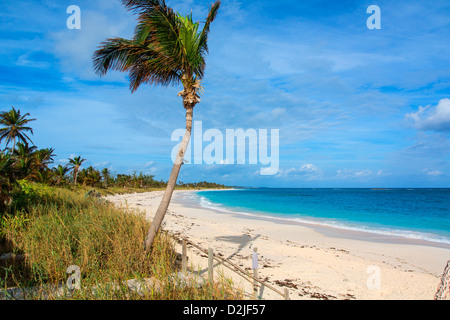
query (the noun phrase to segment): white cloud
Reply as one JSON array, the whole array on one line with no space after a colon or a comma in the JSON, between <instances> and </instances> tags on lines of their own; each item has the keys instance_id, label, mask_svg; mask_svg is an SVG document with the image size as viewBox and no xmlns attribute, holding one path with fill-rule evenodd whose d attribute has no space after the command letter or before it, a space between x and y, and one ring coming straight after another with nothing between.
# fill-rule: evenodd
<instances>
[{"instance_id":1,"label":"white cloud","mask_svg":"<svg viewBox=\"0 0 450 320\"><path fill-rule=\"evenodd\" d=\"M304 164L306 165L302 165L299 170L300 172L309 173L317 173L321 171L314 165L312 164Z\"/></svg>"},{"instance_id":2,"label":"white cloud","mask_svg":"<svg viewBox=\"0 0 450 320\"><path fill-rule=\"evenodd\" d=\"M279 169L279 174L276 176L283 177L302 177L311 180L320 178L322 175L322 170L317 167L313 164L305 164L297 168L298 167L294 167L287 169Z\"/></svg>"},{"instance_id":3,"label":"white cloud","mask_svg":"<svg viewBox=\"0 0 450 320\"><path fill-rule=\"evenodd\" d=\"M144 164L144 168L148 168L153 166L154 164L155 166L155 162L154 161L150 161Z\"/></svg>"},{"instance_id":4,"label":"white cloud","mask_svg":"<svg viewBox=\"0 0 450 320\"><path fill-rule=\"evenodd\" d=\"M376 175L379 176L388 176L392 174L389 172L384 171L386 170L381 170L381 169L377 171Z\"/></svg>"},{"instance_id":5,"label":"white cloud","mask_svg":"<svg viewBox=\"0 0 450 320\"><path fill-rule=\"evenodd\" d=\"M446 98L440 100L437 106L431 106L429 105L425 107L420 106L418 111L416 112L406 114L405 118L413 122L416 128L422 130L445 131L450 131L450 99Z\"/></svg>"},{"instance_id":6,"label":"white cloud","mask_svg":"<svg viewBox=\"0 0 450 320\"><path fill-rule=\"evenodd\" d=\"M31 67L45 69L49 68L52 65L48 62L42 61L38 61L35 59L30 58L30 56L33 52L34 51L30 51L26 53L21 55L17 58L16 64L19 66Z\"/></svg>"},{"instance_id":7,"label":"white cloud","mask_svg":"<svg viewBox=\"0 0 450 320\"><path fill-rule=\"evenodd\" d=\"M112 167L112 165L110 161L102 161L100 162L94 163L94 167L98 169L102 169L106 167L109 169L113 168Z\"/></svg>"},{"instance_id":8,"label":"white cloud","mask_svg":"<svg viewBox=\"0 0 450 320\"><path fill-rule=\"evenodd\" d=\"M155 167L153 167L146 169L147 170L143 173L145 174L150 175L156 175L158 173L159 169Z\"/></svg>"},{"instance_id":9,"label":"white cloud","mask_svg":"<svg viewBox=\"0 0 450 320\"><path fill-rule=\"evenodd\" d=\"M336 175L337 178L347 179L350 178L363 178L371 176L374 174L373 171L369 170L370 169L360 170L344 169L342 170L337 170ZM378 174L380 173L380 169L377 173Z\"/></svg>"},{"instance_id":10,"label":"white cloud","mask_svg":"<svg viewBox=\"0 0 450 320\"><path fill-rule=\"evenodd\" d=\"M69 160L67 159L59 159L55 161L58 165L59 164L63 165L68 164Z\"/></svg>"},{"instance_id":11,"label":"white cloud","mask_svg":"<svg viewBox=\"0 0 450 320\"><path fill-rule=\"evenodd\" d=\"M363 177L368 176L373 174L374 173L370 170L366 169L366 170L359 171L355 171L355 173L354 173L356 177Z\"/></svg>"},{"instance_id":12,"label":"white cloud","mask_svg":"<svg viewBox=\"0 0 450 320\"><path fill-rule=\"evenodd\" d=\"M434 171L429 171L428 170L427 175L434 176L439 176L443 174L441 171L437 170L432 170Z\"/></svg>"}]
</instances>

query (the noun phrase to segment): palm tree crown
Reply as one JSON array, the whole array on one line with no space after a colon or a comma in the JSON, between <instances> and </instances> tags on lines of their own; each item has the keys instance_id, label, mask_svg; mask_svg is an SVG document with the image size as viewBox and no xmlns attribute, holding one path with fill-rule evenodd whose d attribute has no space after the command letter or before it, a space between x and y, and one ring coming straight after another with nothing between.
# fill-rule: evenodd
<instances>
[{"instance_id":1,"label":"palm tree crown","mask_svg":"<svg viewBox=\"0 0 450 320\"><path fill-rule=\"evenodd\" d=\"M15 149L16 143L16 139L24 143L32 142L25 132L25 131L29 131L33 135L33 131L31 127L25 126L30 122L37 119L27 119L25 118L31 114L27 113L22 116L20 110L16 110L13 106L10 111L0 113L0 124L4 126L3 128L0 128L0 141L6 138L6 149L10 142L13 142L13 149Z\"/></svg>"},{"instance_id":2,"label":"palm tree crown","mask_svg":"<svg viewBox=\"0 0 450 320\"><path fill-rule=\"evenodd\" d=\"M65 181L66 175L69 172L70 168L66 165L62 166L64 165L59 164L57 167L53 168L53 171L56 177L56 184L59 185L64 181Z\"/></svg>"},{"instance_id":3,"label":"palm tree crown","mask_svg":"<svg viewBox=\"0 0 450 320\"><path fill-rule=\"evenodd\" d=\"M193 105L199 102L198 92L200 88L200 80L204 77L205 63L205 56L208 51L207 42L210 25L216 16L221 1L216 1L212 6L201 31L199 22L194 22L191 14L184 17L167 7L164 0L121 0L129 10L138 14L138 23L135 29L134 37L130 40L119 38L107 39L94 54L94 70L100 75L105 75L108 70L112 70L129 72L130 82L130 89L134 92L141 84L146 83L165 86L182 84L184 89L180 93L186 103Z\"/></svg>"}]
</instances>

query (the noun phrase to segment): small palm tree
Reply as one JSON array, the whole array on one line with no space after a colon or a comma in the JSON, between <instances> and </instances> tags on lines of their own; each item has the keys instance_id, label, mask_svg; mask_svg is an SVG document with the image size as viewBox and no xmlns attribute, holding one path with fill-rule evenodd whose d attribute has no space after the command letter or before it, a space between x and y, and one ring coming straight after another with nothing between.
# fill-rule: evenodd
<instances>
[{"instance_id":1,"label":"small palm tree","mask_svg":"<svg viewBox=\"0 0 450 320\"><path fill-rule=\"evenodd\" d=\"M83 186L85 186L87 182L88 173L88 169L84 168L80 170L79 171L77 175L78 182Z\"/></svg>"},{"instance_id":2,"label":"small palm tree","mask_svg":"<svg viewBox=\"0 0 450 320\"><path fill-rule=\"evenodd\" d=\"M14 164L18 174L18 179L32 179L36 177L37 170L36 170L36 160L35 155L37 147L35 146L29 146L28 143L18 142L15 149L12 154L14 158Z\"/></svg>"},{"instance_id":3,"label":"small palm tree","mask_svg":"<svg viewBox=\"0 0 450 320\"><path fill-rule=\"evenodd\" d=\"M16 146L17 147L13 152L12 154L17 158L20 159L29 159L33 158L37 149L37 147L35 146L30 146L26 143L20 142L18 142Z\"/></svg>"},{"instance_id":4,"label":"small palm tree","mask_svg":"<svg viewBox=\"0 0 450 320\"><path fill-rule=\"evenodd\" d=\"M26 144L28 141L32 142L31 140L25 132L28 131L33 134L32 128L26 125L30 122L37 119L27 119L25 118L31 114L27 113L22 116L20 110L16 110L13 106L10 111L0 113L0 124L4 126L3 128L0 128L0 142L4 139L6 139L6 149L11 141L13 144L13 150L15 149L16 143L16 139Z\"/></svg>"},{"instance_id":5,"label":"small palm tree","mask_svg":"<svg viewBox=\"0 0 450 320\"><path fill-rule=\"evenodd\" d=\"M108 186L108 182L110 177L110 173L111 174L109 169L107 168L103 168L101 172L104 185L105 188L109 187Z\"/></svg>"},{"instance_id":6,"label":"small palm tree","mask_svg":"<svg viewBox=\"0 0 450 320\"><path fill-rule=\"evenodd\" d=\"M44 167L46 168L40 169L34 173L34 179L38 182L44 184L52 184L55 180L55 175L54 171L49 169L50 168Z\"/></svg>"},{"instance_id":7,"label":"small palm tree","mask_svg":"<svg viewBox=\"0 0 450 320\"><path fill-rule=\"evenodd\" d=\"M194 22L191 14L186 16L182 16L166 5L164 0L121 0L127 9L138 14L138 21L133 39L113 38L103 42L100 47L93 55L94 67L97 74L104 75L110 70L115 70L129 73L131 91L134 92L142 84L146 83L165 86L172 85L182 85L183 89L178 95L182 97L186 115L186 133L179 147L176 159L168 181L167 187L147 235L145 242L145 250L150 249L167 211L184 157L191 133L194 106L200 102L199 94L206 64L205 56L208 51L207 43L210 26L217 14L220 4L220 0L215 1L211 8L201 30L199 22Z\"/></svg>"},{"instance_id":8,"label":"small palm tree","mask_svg":"<svg viewBox=\"0 0 450 320\"><path fill-rule=\"evenodd\" d=\"M40 149L35 151L34 154L37 170L42 170L49 167L47 166L52 163L53 163L54 159L52 158L55 157L54 150L53 148L43 148L45 149Z\"/></svg>"},{"instance_id":9,"label":"small palm tree","mask_svg":"<svg viewBox=\"0 0 450 320\"><path fill-rule=\"evenodd\" d=\"M81 166L84 161L86 161L86 159L82 159L81 156L76 156L78 157L70 158L69 159L69 164L72 170L74 178L74 184L76 187L77 183L77 178L80 166Z\"/></svg>"},{"instance_id":10,"label":"small palm tree","mask_svg":"<svg viewBox=\"0 0 450 320\"><path fill-rule=\"evenodd\" d=\"M66 165L62 166L60 163L57 167L53 168L53 171L55 175L55 180L57 185L61 185L60 184L65 182L66 178L66 174L70 171L70 168Z\"/></svg>"},{"instance_id":11,"label":"small palm tree","mask_svg":"<svg viewBox=\"0 0 450 320\"><path fill-rule=\"evenodd\" d=\"M88 168L86 172L87 173L85 179L85 184L89 185L93 187L97 187L101 185L101 174L99 170L95 169L92 166Z\"/></svg>"}]
</instances>

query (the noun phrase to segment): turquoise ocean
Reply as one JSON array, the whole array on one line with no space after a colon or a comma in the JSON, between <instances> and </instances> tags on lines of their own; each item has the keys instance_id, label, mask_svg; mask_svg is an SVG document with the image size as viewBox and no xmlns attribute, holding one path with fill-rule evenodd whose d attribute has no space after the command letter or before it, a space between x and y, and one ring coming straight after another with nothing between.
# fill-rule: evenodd
<instances>
[{"instance_id":1,"label":"turquoise ocean","mask_svg":"<svg viewBox=\"0 0 450 320\"><path fill-rule=\"evenodd\" d=\"M450 189L424 189L416 188L394 189L351 189L321 188L317 189L297 188L252 188L250 189L241 189L214 191L199 191L191 195L197 203L204 207L225 212L232 212L250 215L254 217L282 219L286 222L296 222L327 226L343 229L367 232L389 236L423 240L450 245Z\"/></svg>"}]
</instances>

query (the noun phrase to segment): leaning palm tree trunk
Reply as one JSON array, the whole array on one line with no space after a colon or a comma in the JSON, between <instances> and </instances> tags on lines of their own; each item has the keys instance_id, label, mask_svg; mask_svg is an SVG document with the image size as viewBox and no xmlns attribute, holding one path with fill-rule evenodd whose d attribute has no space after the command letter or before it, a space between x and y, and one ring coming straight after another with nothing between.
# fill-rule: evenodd
<instances>
[{"instance_id":1,"label":"leaning palm tree trunk","mask_svg":"<svg viewBox=\"0 0 450 320\"><path fill-rule=\"evenodd\" d=\"M178 150L174 164L168 181L167 186L159 206L156 212L146 237L145 244L145 250L148 251L150 250L154 240L160 228L166 213L171 200L176 183L183 161L184 157L191 135L193 114L193 110L194 106L186 106L186 131Z\"/></svg>"}]
</instances>

